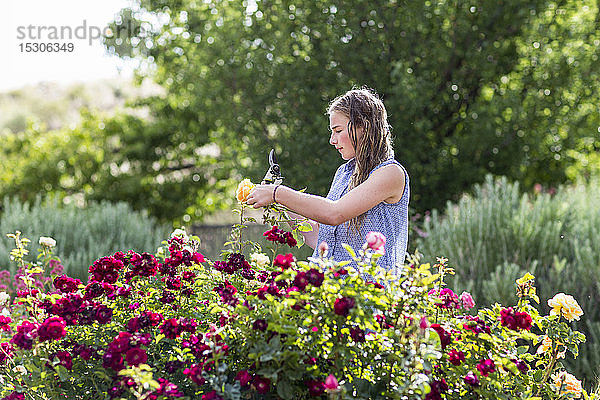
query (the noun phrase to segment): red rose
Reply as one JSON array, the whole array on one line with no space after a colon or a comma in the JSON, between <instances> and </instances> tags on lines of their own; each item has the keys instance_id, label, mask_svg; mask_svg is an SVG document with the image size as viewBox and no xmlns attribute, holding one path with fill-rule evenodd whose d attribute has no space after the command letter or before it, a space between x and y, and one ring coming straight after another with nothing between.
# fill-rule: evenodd
<instances>
[{"instance_id":1,"label":"red rose","mask_svg":"<svg viewBox=\"0 0 600 400\"><path fill-rule=\"evenodd\" d=\"M271 382L270 379L262 377L256 376L253 380L253 385L256 389L259 394L265 394L269 392L270 390L270 386Z\"/></svg>"},{"instance_id":2,"label":"red rose","mask_svg":"<svg viewBox=\"0 0 600 400\"><path fill-rule=\"evenodd\" d=\"M352 308L355 306L355 299L353 298L347 297L343 297L339 299L336 299L334 306L334 310L335 314L342 316L347 316Z\"/></svg>"},{"instance_id":3,"label":"red rose","mask_svg":"<svg viewBox=\"0 0 600 400\"><path fill-rule=\"evenodd\" d=\"M235 379L239 381L241 386L243 387L247 385L251 381L252 377L248 371L246 370L240 370L236 375Z\"/></svg>"},{"instance_id":4,"label":"red rose","mask_svg":"<svg viewBox=\"0 0 600 400\"><path fill-rule=\"evenodd\" d=\"M57 340L63 338L66 334L65 328L66 324L63 318L59 317L50 317L45 320L42 324L38 330L38 334L41 342L49 340Z\"/></svg>"},{"instance_id":5,"label":"red rose","mask_svg":"<svg viewBox=\"0 0 600 400\"><path fill-rule=\"evenodd\" d=\"M132 348L127 351L125 357L126 360L129 366L138 366L139 364L143 364L147 362L148 357L145 350L138 348Z\"/></svg>"}]
</instances>

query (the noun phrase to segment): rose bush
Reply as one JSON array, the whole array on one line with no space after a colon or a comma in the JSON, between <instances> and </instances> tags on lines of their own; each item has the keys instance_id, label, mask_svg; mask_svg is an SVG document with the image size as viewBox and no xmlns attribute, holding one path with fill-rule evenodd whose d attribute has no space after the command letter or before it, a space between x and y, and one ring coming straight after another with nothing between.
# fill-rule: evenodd
<instances>
[{"instance_id":1,"label":"rose bush","mask_svg":"<svg viewBox=\"0 0 600 400\"><path fill-rule=\"evenodd\" d=\"M435 265L421 264L415 256L393 276L376 265L383 236L373 234L357 252L347 247L355 262L338 263L327 258L327 245L320 245L320 258L299 261L286 249L301 244L297 230L306 228L299 222L292 233L279 228L289 219L279 206L267 208L266 217L273 227L264 234L274 245L270 256L258 244L243 240L243 229L250 219L244 217L245 204L240 204L240 223L233 226L232 237L219 260L207 260L200 252L198 239L178 229L155 253L118 252L92 262L87 284L57 273L46 288L35 287L33 275L49 270L52 248L46 245L39 265L27 265L23 260L27 242L15 234L14 259L24 272L24 289L8 300L5 295L0 326L0 395L6 399L122 398L127 399L296 399L319 398L344 399L414 399L467 398L554 399L588 396L577 379L564 370L558 359L566 350L575 354L584 337L561 320L581 316L576 300L562 295L552 300L553 314L541 317L531 303L537 299L532 275L518 281L519 304L508 307L498 305L475 312L473 298L466 292L457 297L444 281L452 270L442 258Z\"/></svg>"}]
</instances>

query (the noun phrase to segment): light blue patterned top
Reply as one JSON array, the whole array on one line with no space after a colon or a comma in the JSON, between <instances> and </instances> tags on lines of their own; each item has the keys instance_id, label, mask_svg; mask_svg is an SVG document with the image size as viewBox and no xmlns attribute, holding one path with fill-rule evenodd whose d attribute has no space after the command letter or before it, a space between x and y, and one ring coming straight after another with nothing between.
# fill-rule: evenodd
<instances>
[{"instance_id":1,"label":"light blue patterned top","mask_svg":"<svg viewBox=\"0 0 600 400\"><path fill-rule=\"evenodd\" d=\"M362 248L367 233L371 231L381 232L386 237L385 254L377 261L379 265L387 270L395 270L395 266L404 263L408 239L408 208L410 193L408 174L402 165L394 159L390 159L383 162L373 169L369 175L378 168L394 163L398 165L405 171L405 188L401 198L398 202L391 204L383 202L368 210L358 234L352 229L348 230L349 222L334 226L323 224L319 224L317 245L324 241L329 245L328 258L332 258L337 261L351 260L350 256L342 246L342 242L348 244L356 251ZM347 191L355 165L355 159L352 159L340 166L336 172L327 198L335 201L341 198ZM318 250L314 249L313 257L318 257Z\"/></svg>"}]
</instances>

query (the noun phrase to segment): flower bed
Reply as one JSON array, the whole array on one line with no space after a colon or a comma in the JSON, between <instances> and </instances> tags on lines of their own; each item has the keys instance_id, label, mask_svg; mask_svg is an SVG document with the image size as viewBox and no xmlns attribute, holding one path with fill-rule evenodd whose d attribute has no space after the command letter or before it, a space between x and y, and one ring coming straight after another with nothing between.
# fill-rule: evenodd
<instances>
[{"instance_id":1,"label":"flower bed","mask_svg":"<svg viewBox=\"0 0 600 400\"><path fill-rule=\"evenodd\" d=\"M580 317L581 311L574 298L560 293L548 302L554 310L547 316L540 315L532 304L538 302L532 275L516 281L519 303L511 307L496 306L476 311L470 294L455 295L444 282L453 271L442 258L435 265L421 264L415 256L393 276L376 266L386 239L374 233L357 253L348 247L357 267L328 259L326 245L320 246L321 257L300 262L284 249L301 241L297 231L287 232L275 226L264 234L275 245L270 255L254 243L243 240L245 220L241 204L240 217L221 260L207 260L201 253L198 240L179 229L153 254L124 251L93 261L87 285L63 275L55 276L41 290L35 288L35 276L44 272L53 261L51 242L44 240L38 263L23 262L27 242L15 233L16 248L11 255L21 270L26 288L10 298L1 296L0 337L0 382L4 399L124 398L129 399L295 399L318 398L345 399L433 399L486 398L527 399L588 397L577 379L565 371L558 359L567 351L576 354L585 337L564 323ZM282 218L271 208L266 211L266 220L279 224Z\"/></svg>"}]
</instances>

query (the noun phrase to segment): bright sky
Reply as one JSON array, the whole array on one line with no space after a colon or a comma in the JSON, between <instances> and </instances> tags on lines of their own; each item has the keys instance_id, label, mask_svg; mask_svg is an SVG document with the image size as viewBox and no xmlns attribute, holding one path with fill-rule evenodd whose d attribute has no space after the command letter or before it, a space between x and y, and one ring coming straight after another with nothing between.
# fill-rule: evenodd
<instances>
[{"instance_id":1,"label":"bright sky","mask_svg":"<svg viewBox=\"0 0 600 400\"><path fill-rule=\"evenodd\" d=\"M130 5L130 0L103 0L99 1L85 0L15 0L3 2L3 10L0 14L0 90L12 89L44 81L51 81L65 83L88 81L104 78L124 76L132 76L133 62L128 63L116 57L107 55L100 39L90 39L95 33L94 29L104 30L120 9ZM26 43L42 43L73 43L74 48L73 52L29 52L21 51L21 44L24 48ZM60 36L61 27L69 27L73 33L72 40L67 37L63 40L49 39L53 25ZM44 40L38 39L38 27L48 27L41 30ZM29 25L33 26L31 38L29 34ZM66 36L69 28L62 28ZM74 36L87 37L80 40ZM82 29L85 21L86 28Z\"/></svg>"}]
</instances>

